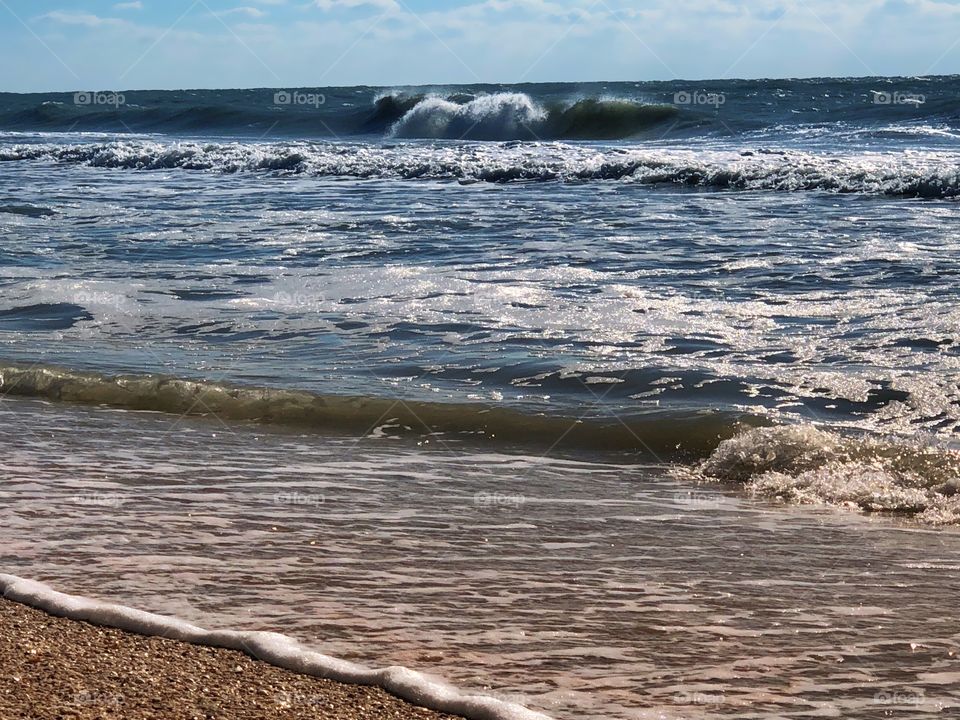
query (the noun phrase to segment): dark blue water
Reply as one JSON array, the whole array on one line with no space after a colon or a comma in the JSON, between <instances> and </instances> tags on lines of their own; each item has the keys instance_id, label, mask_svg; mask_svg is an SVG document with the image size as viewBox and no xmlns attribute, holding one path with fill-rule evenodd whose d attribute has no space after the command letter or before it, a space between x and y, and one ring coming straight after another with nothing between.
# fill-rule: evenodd
<instances>
[{"instance_id":1,"label":"dark blue water","mask_svg":"<svg viewBox=\"0 0 960 720\"><path fill-rule=\"evenodd\" d=\"M960 122L960 78L950 77L692 81L620 83L572 83L379 88L374 87L167 91L95 91L75 93L14 94L0 93L0 129L19 131L109 131L313 139L383 136L502 140L614 140L641 137L646 140L710 135L721 137L757 133L785 136L819 130L828 135L844 134L889 141L923 125L949 131Z\"/></svg>"}]
</instances>

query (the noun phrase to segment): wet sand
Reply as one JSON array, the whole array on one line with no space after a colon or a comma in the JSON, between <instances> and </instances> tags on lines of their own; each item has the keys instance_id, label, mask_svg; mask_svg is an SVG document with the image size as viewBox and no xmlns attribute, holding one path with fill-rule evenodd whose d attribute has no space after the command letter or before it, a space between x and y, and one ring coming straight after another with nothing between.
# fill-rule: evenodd
<instances>
[{"instance_id":1,"label":"wet sand","mask_svg":"<svg viewBox=\"0 0 960 720\"><path fill-rule=\"evenodd\" d=\"M454 717L413 706L378 688L350 685L293 673L252 659L241 652L190 645L160 637L147 637L61 618L0 598L0 718L7 720L148 720L250 720L259 719L306 720L458 720Z\"/></svg>"}]
</instances>

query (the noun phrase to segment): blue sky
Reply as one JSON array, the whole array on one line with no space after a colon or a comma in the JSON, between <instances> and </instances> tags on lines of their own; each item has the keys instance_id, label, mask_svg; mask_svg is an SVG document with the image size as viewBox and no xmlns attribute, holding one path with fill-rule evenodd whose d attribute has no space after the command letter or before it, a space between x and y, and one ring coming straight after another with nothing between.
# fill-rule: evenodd
<instances>
[{"instance_id":1,"label":"blue sky","mask_svg":"<svg viewBox=\"0 0 960 720\"><path fill-rule=\"evenodd\" d=\"M953 74L960 71L960 0L487 0L76 0L0 0L0 90L27 91L160 88L285 87L366 84L372 85L703 78Z\"/></svg>"}]
</instances>

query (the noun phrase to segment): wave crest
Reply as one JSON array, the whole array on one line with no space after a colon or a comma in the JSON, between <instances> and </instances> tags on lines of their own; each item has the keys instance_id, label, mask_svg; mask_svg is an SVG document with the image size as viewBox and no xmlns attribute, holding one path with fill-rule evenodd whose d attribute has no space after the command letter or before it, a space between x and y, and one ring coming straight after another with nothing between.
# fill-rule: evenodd
<instances>
[{"instance_id":1,"label":"wave crest","mask_svg":"<svg viewBox=\"0 0 960 720\"><path fill-rule=\"evenodd\" d=\"M320 395L305 391L243 386L154 375L111 376L47 366L10 365L0 366L0 393L12 395L128 409L167 412L182 415L209 415L224 420L268 423L338 433L376 434L418 438L438 434L459 436L461 440L595 451L632 451L655 457L704 457L723 438L732 436L744 423L758 424L757 418L717 412L677 412L594 419L525 413L506 407L469 403L422 402L392 398Z\"/></svg>"},{"instance_id":2,"label":"wave crest","mask_svg":"<svg viewBox=\"0 0 960 720\"><path fill-rule=\"evenodd\" d=\"M548 118L547 112L526 95L521 93L501 93L479 97L462 104L434 96L425 98L408 111L391 129L390 134L395 137L408 138L436 138L488 140L537 139L536 128Z\"/></svg>"},{"instance_id":3,"label":"wave crest","mask_svg":"<svg viewBox=\"0 0 960 720\"><path fill-rule=\"evenodd\" d=\"M934 524L960 524L960 450L895 440L887 441L871 438L849 438L808 425L751 429L721 443L698 470L708 478L740 483L753 495L806 504L825 504L858 509L868 512L889 512L913 515L923 522Z\"/></svg>"}]
</instances>

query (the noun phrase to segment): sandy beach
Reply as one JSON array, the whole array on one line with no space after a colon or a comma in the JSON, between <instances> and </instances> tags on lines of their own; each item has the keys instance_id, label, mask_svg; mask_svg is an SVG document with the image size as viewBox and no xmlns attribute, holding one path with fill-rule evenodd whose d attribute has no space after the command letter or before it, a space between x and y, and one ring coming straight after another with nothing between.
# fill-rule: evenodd
<instances>
[{"instance_id":1,"label":"sandy beach","mask_svg":"<svg viewBox=\"0 0 960 720\"><path fill-rule=\"evenodd\" d=\"M349 685L292 673L255 660L239 652L190 645L158 637L146 637L56 617L9 600L0 600L0 703L0 716L5 720L105 720L115 718L127 720L301 719L360 720L455 720L454 716L441 714L410 705L377 688Z\"/></svg>"}]
</instances>

